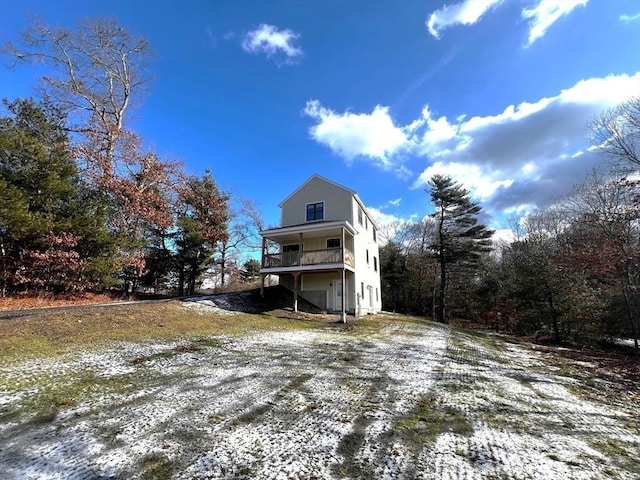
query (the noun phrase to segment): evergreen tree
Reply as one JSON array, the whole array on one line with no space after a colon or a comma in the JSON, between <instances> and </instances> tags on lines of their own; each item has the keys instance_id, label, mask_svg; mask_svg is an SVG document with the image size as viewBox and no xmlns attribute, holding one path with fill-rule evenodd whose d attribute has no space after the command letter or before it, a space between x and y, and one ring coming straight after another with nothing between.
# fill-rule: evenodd
<instances>
[{"instance_id":1,"label":"evergreen tree","mask_svg":"<svg viewBox=\"0 0 640 480\"><path fill-rule=\"evenodd\" d=\"M0 245L2 294L17 288L74 291L95 283L98 279L91 277L90 272L96 272L92 265L92 259L103 258L109 242L100 205L92 199L92 194L81 181L77 165L71 154L64 124L64 117L59 110L47 102L37 103L32 100L18 100L11 103L4 102L10 114L0 120ZM68 282L74 277L78 285ZM56 279L65 279L61 284Z\"/></svg>"},{"instance_id":2,"label":"evergreen tree","mask_svg":"<svg viewBox=\"0 0 640 480\"><path fill-rule=\"evenodd\" d=\"M176 239L178 275L178 289L179 295L192 295L195 291L197 279L213 263L213 256L217 243L228 239L227 227L229 215L227 194L219 190L211 173L208 169L202 178L198 177L190 177L180 192L180 199L183 206L183 212L178 216Z\"/></svg>"},{"instance_id":3,"label":"evergreen tree","mask_svg":"<svg viewBox=\"0 0 640 480\"><path fill-rule=\"evenodd\" d=\"M491 236L495 233L477 220L482 208L471 200L467 190L447 176L434 175L429 182L431 200L435 207L435 211L431 216L435 221L437 226L435 240L431 247L439 263L440 269L440 281L437 311L437 320L443 323L447 321L447 283L450 269L455 266L456 270L472 268L477 265L482 255L491 250Z\"/></svg>"},{"instance_id":4,"label":"evergreen tree","mask_svg":"<svg viewBox=\"0 0 640 480\"><path fill-rule=\"evenodd\" d=\"M250 282L258 278L260 274L260 262L255 259L251 259L244 263L242 272L241 277L243 282Z\"/></svg>"}]
</instances>

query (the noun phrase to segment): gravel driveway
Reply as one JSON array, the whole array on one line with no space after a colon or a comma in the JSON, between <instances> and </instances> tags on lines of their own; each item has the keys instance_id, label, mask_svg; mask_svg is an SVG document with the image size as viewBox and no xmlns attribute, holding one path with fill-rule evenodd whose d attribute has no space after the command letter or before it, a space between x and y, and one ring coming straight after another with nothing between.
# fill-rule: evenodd
<instances>
[{"instance_id":1,"label":"gravel driveway","mask_svg":"<svg viewBox=\"0 0 640 480\"><path fill-rule=\"evenodd\" d=\"M438 325L388 321L365 332L329 326L313 329L201 338L172 343L124 344L63 359L32 361L0 367L0 466L3 479L296 479L480 479L489 478L640 479L640 426L636 410L605 398L587 398L588 387L565 371L548 365L540 352L488 338L458 333Z\"/></svg>"}]
</instances>

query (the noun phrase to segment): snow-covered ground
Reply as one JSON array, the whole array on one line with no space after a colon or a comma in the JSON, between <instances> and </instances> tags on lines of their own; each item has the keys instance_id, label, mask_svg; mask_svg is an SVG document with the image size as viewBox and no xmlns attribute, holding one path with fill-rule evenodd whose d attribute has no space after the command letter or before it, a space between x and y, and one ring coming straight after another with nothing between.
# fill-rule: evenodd
<instances>
[{"instance_id":1,"label":"snow-covered ground","mask_svg":"<svg viewBox=\"0 0 640 480\"><path fill-rule=\"evenodd\" d=\"M636 410L602 400L588 400L579 395L583 386L564 372L548 367L540 353L494 340L452 332L441 326L393 322L367 332L334 328L267 332L238 337L215 337L170 343L138 344L129 343L63 360L31 361L0 368L4 389L0 390L0 479L140 479L155 478L198 479L482 479L486 478L545 479L640 478L640 427ZM222 306L198 299L199 307L216 312ZM58 409L45 416L38 408L57 401Z\"/></svg>"}]
</instances>

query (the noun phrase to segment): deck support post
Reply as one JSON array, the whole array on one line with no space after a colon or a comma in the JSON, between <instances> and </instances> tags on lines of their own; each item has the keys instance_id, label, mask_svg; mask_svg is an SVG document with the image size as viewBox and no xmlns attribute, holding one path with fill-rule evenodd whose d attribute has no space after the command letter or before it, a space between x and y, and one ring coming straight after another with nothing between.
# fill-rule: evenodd
<instances>
[{"instance_id":1,"label":"deck support post","mask_svg":"<svg viewBox=\"0 0 640 480\"><path fill-rule=\"evenodd\" d=\"M341 319L342 323L346 323L346 297L347 293L346 282L346 270L343 266L342 271L342 298Z\"/></svg>"},{"instance_id":2,"label":"deck support post","mask_svg":"<svg viewBox=\"0 0 640 480\"><path fill-rule=\"evenodd\" d=\"M294 291L293 310L294 312L298 312L298 278L300 274L299 272L295 272L293 273L294 279Z\"/></svg>"}]
</instances>

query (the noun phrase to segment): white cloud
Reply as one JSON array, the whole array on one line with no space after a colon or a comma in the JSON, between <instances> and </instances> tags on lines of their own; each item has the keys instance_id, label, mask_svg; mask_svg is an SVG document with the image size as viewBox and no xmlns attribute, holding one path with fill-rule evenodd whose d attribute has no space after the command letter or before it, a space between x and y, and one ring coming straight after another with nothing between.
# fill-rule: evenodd
<instances>
[{"instance_id":1,"label":"white cloud","mask_svg":"<svg viewBox=\"0 0 640 480\"><path fill-rule=\"evenodd\" d=\"M450 175L469 189L474 197L485 201L493 212L509 213L521 205L542 205L544 201L561 194L580 181L598 160L595 155L576 155L586 143L588 122L605 109L613 106L637 94L640 77L640 71L634 75L621 75L583 80L553 97L540 99L536 102L507 106L502 112L492 116L474 117L452 124L444 117L433 120L426 108L423 112L422 133L418 127L414 131L417 153L432 160L414 183L415 188L425 185L433 174L438 173Z\"/></svg>"},{"instance_id":2,"label":"white cloud","mask_svg":"<svg viewBox=\"0 0 640 480\"><path fill-rule=\"evenodd\" d=\"M494 242L494 245L503 245L512 243L516 240L516 236L512 229L502 229L496 229L492 237L492 241Z\"/></svg>"},{"instance_id":3,"label":"white cloud","mask_svg":"<svg viewBox=\"0 0 640 480\"><path fill-rule=\"evenodd\" d=\"M544 36L548 28L563 16L569 13L577 7L586 5L589 0L539 0L537 5L532 8L525 8L522 12L522 17L529 20L529 24L530 28L528 40L528 45L530 45L538 39Z\"/></svg>"},{"instance_id":4,"label":"white cloud","mask_svg":"<svg viewBox=\"0 0 640 480\"><path fill-rule=\"evenodd\" d=\"M633 15L621 14L619 18L620 21L627 23L635 21L640 20L640 12Z\"/></svg>"},{"instance_id":5,"label":"white cloud","mask_svg":"<svg viewBox=\"0 0 640 480\"><path fill-rule=\"evenodd\" d=\"M465 164L452 162L450 163L436 162L423 171L414 184L415 188L427 184L432 176L437 174L450 176L472 192L474 197L479 200L484 200L494 195L497 190L501 188L509 188L514 180L507 178L501 178L501 172L485 168L477 164Z\"/></svg>"},{"instance_id":6,"label":"white cloud","mask_svg":"<svg viewBox=\"0 0 640 480\"><path fill-rule=\"evenodd\" d=\"M468 188L475 199L482 200L486 210L494 214L506 214L520 209L522 205L543 206L545 202L564 193L583 178L598 161L597 155L590 153L591 149L586 147L589 121L605 110L637 94L640 77L640 72L633 75L612 75L602 78L585 79L551 97L507 106L500 113L484 116L459 115L452 122L445 116L435 116L426 105L419 117L405 125L395 124L388 107L378 105L369 113L337 113L323 106L317 101L308 102L304 112L316 122L310 129L311 137L317 142L326 146L350 163L356 158L364 159L385 170L393 171L404 179L413 178L412 187L421 188L435 173L448 174ZM426 165L416 179L405 164L421 162Z\"/></svg>"},{"instance_id":7,"label":"white cloud","mask_svg":"<svg viewBox=\"0 0 640 480\"><path fill-rule=\"evenodd\" d=\"M441 31L454 25L471 25L476 23L488 10L504 1L502 0L466 0L461 3L453 5L447 5L440 9L431 13L426 23L428 30L434 37L439 38Z\"/></svg>"},{"instance_id":8,"label":"white cloud","mask_svg":"<svg viewBox=\"0 0 640 480\"><path fill-rule=\"evenodd\" d=\"M302 50L294 44L301 35L288 29L280 30L276 26L265 24L261 24L256 30L248 32L242 42L242 48L249 53L258 54L266 54L268 58L280 55L285 57L284 63L290 63L299 57L303 54Z\"/></svg>"},{"instance_id":9,"label":"white cloud","mask_svg":"<svg viewBox=\"0 0 640 480\"><path fill-rule=\"evenodd\" d=\"M367 157L386 169L402 166L391 161L392 157L408 145L409 139L403 129L395 126L387 107L376 106L370 114L358 114L347 112L340 114L321 106L317 99L307 102L304 113L319 122L309 130L313 139L322 144L326 145L336 154L351 162L355 158L360 156Z\"/></svg>"},{"instance_id":10,"label":"white cloud","mask_svg":"<svg viewBox=\"0 0 640 480\"><path fill-rule=\"evenodd\" d=\"M404 218L399 216L387 213L374 207L368 207L368 210L376 224L378 228L378 241L380 244L384 244L389 240L395 238L399 231L401 231L404 226L409 223L413 223L417 220L417 216L413 215L408 218Z\"/></svg>"}]
</instances>

